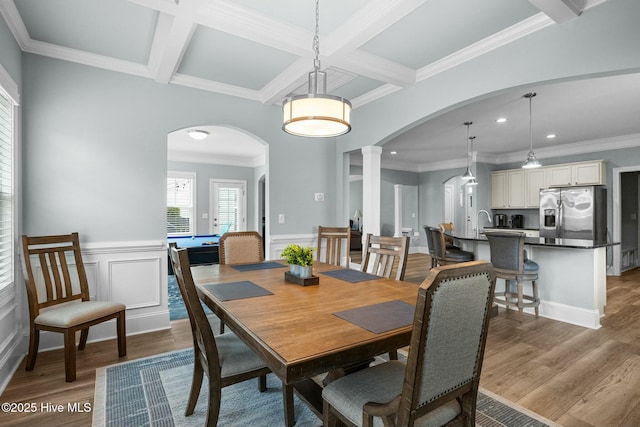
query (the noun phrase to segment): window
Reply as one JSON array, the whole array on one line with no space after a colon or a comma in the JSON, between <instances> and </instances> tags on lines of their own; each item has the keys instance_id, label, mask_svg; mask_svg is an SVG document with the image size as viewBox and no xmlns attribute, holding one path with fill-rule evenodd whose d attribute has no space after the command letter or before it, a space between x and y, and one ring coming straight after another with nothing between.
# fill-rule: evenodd
<instances>
[{"instance_id":1,"label":"window","mask_svg":"<svg viewBox=\"0 0 640 427\"><path fill-rule=\"evenodd\" d=\"M14 189L14 132L13 128L14 118L14 109L15 105L0 87L0 289L13 283L14 277L14 265L13 246L15 225L14 220L14 202L15 198Z\"/></svg>"},{"instance_id":2,"label":"window","mask_svg":"<svg viewBox=\"0 0 640 427\"><path fill-rule=\"evenodd\" d=\"M191 172L181 172L169 171L167 182L167 235L192 235L196 234L195 221L196 204L195 202L196 174Z\"/></svg>"}]
</instances>

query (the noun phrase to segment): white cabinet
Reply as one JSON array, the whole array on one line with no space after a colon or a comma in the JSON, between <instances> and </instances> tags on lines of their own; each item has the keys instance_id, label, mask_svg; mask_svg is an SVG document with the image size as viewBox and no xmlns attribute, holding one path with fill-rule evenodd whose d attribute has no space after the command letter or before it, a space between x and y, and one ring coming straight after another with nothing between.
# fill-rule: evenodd
<instances>
[{"instance_id":1,"label":"white cabinet","mask_svg":"<svg viewBox=\"0 0 640 427\"><path fill-rule=\"evenodd\" d=\"M539 208L539 193L541 189L547 188L547 171L543 168L539 168L535 169L526 169L526 208Z\"/></svg>"},{"instance_id":2,"label":"white cabinet","mask_svg":"<svg viewBox=\"0 0 640 427\"><path fill-rule=\"evenodd\" d=\"M546 168L549 187L587 185L602 185L606 184L605 161L596 161L594 162L588 162L568 164L550 166Z\"/></svg>"},{"instance_id":3,"label":"white cabinet","mask_svg":"<svg viewBox=\"0 0 640 427\"><path fill-rule=\"evenodd\" d=\"M524 170L506 170L491 173L491 207L495 209L520 208L525 207L525 175Z\"/></svg>"}]
</instances>

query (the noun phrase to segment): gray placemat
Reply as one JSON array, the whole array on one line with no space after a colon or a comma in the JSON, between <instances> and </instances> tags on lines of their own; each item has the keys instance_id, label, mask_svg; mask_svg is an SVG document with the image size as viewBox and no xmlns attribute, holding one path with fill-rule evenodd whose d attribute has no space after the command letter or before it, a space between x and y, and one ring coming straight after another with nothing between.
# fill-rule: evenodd
<instances>
[{"instance_id":1,"label":"gray placemat","mask_svg":"<svg viewBox=\"0 0 640 427\"><path fill-rule=\"evenodd\" d=\"M323 272L321 274L333 277L340 280L346 281L351 283L355 283L365 281L380 279L380 277L369 273L363 272L357 270L347 269L342 269L338 270L334 270Z\"/></svg>"},{"instance_id":2,"label":"gray placemat","mask_svg":"<svg viewBox=\"0 0 640 427\"><path fill-rule=\"evenodd\" d=\"M381 333L408 326L412 324L415 310L415 306L400 300L395 300L387 302L356 308L334 313L333 314L349 322L366 329L374 333Z\"/></svg>"},{"instance_id":3,"label":"gray placemat","mask_svg":"<svg viewBox=\"0 0 640 427\"><path fill-rule=\"evenodd\" d=\"M219 300L224 301L256 297L260 296L273 295L273 293L261 287L250 281L240 281L234 282L216 284L204 285L204 287L216 296Z\"/></svg>"},{"instance_id":4,"label":"gray placemat","mask_svg":"<svg viewBox=\"0 0 640 427\"><path fill-rule=\"evenodd\" d=\"M249 271L265 269L278 268L282 268L287 266L281 263L273 262L260 262L262 263L246 264L241 264L232 266L235 270L243 272L244 271Z\"/></svg>"}]
</instances>

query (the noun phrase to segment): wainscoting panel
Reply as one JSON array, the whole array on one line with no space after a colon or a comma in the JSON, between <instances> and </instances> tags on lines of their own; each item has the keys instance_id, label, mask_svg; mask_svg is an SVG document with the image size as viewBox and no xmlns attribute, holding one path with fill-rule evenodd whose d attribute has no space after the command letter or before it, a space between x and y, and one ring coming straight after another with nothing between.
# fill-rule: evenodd
<instances>
[{"instance_id":1,"label":"wainscoting panel","mask_svg":"<svg viewBox=\"0 0 640 427\"><path fill-rule=\"evenodd\" d=\"M143 258L114 261L109 261L109 274L108 285L105 289L105 299L116 301L123 301L127 306L127 310L132 309L155 306L160 306L162 302L159 284L161 271L160 264L161 260L159 256L154 258Z\"/></svg>"}]
</instances>

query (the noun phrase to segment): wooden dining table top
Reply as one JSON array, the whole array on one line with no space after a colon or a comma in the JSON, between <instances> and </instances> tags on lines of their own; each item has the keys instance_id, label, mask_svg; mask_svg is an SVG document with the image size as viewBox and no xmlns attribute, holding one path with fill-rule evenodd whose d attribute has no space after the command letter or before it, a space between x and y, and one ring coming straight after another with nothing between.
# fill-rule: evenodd
<instances>
[{"instance_id":1,"label":"wooden dining table top","mask_svg":"<svg viewBox=\"0 0 640 427\"><path fill-rule=\"evenodd\" d=\"M382 278L353 283L321 274L341 267L316 262L312 273L319 278L319 285L303 286L285 281L284 273L290 269L283 261L283 267L240 271L229 265L193 266L192 272L201 300L232 330L255 351L262 355L267 365L285 384L291 384L331 370L362 361L380 354L408 345L410 341L411 325L380 333L375 333L341 318L333 313L350 309L398 300L415 305L419 286L412 283ZM273 294L269 295L222 301L207 289L206 285L228 283L248 280Z\"/></svg>"}]
</instances>

